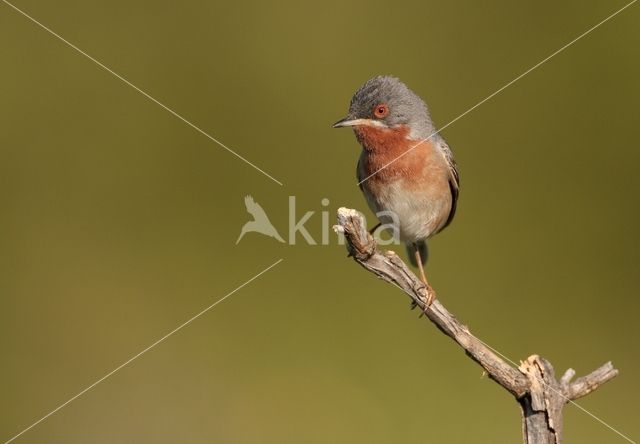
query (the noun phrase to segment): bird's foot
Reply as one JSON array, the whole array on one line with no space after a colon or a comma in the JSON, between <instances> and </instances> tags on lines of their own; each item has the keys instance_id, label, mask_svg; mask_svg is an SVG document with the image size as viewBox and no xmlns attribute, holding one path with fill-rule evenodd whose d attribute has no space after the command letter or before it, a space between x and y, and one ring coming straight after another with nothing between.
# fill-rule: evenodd
<instances>
[{"instance_id":1,"label":"bird's foot","mask_svg":"<svg viewBox=\"0 0 640 444\"><path fill-rule=\"evenodd\" d=\"M418 292L423 303L422 312L419 317L423 316L436 298L436 294L432 287L427 283L423 282L424 286L419 288ZM412 299L411 305L411 309L413 309L420 305L419 303Z\"/></svg>"}]
</instances>

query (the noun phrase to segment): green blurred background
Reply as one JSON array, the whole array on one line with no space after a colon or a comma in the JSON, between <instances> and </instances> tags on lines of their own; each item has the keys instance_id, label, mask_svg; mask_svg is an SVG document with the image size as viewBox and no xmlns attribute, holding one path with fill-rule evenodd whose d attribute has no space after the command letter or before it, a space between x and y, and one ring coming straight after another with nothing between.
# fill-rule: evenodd
<instances>
[{"instance_id":1,"label":"green blurred background","mask_svg":"<svg viewBox=\"0 0 640 444\"><path fill-rule=\"evenodd\" d=\"M353 177L359 149L350 131L331 130L330 124L345 114L351 94L366 78L385 73L397 75L429 102L437 126L446 123L620 7L624 2L541 1L447 2L221 2L17 0L15 4L284 183L276 184L0 2L0 217L0 441L5 441L207 306L282 257L282 263L16 440L21 443L365 443L511 443L520 442L519 406L441 333L408 310L408 299L355 265L333 238L330 246L285 245L254 233L235 244L241 226L249 219L242 198L251 193L286 237L288 196L297 195L298 214L316 211L307 227L320 240L321 210L329 210L332 223L337 207L367 208ZM431 242L429 273L443 303L485 341L517 362L536 352L548 358L560 373L570 365L581 375L612 359L621 376L579 403L633 439L640 438L637 403L640 392L639 307L638 123L640 100L640 5L634 5L444 131L459 163L463 185L455 224ZM622 438L572 405L565 410L566 442L625 442Z\"/></svg>"}]
</instances>

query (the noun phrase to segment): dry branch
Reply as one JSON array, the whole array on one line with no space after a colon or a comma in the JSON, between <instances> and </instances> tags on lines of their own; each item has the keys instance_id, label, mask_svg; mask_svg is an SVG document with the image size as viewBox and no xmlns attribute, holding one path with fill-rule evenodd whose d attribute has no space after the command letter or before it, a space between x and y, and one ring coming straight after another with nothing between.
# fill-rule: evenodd
<instances>
[{"instance_id":1,"label":"dry branch","mask_svg":"<svg viewBox=\"0 0 640 444\"><path fill-rule=\"evenodd\" d=\"M468 328L462 324L437 300L427 307L426 302L427 293L424 285L393 251L380 252L377 248L375 241L368 231L362 215L355 210L340 208L338 212L338 224L333 229L345 235L348 252L360 265L380 278L397 286L409 296L414 304L423 310L427 318L445 334L459 344L471 358L484 368L489 377L515 396L521 406L523 415L523 432L525 444L559 444L562 440L562 409L566 403L588 394L617 375L618 371L609 362L588 375L570 382L576 372L572 369L568 369L559 381L555 377L553 368L549 362L537 355L529 356L517 369L496 354L483 342L471 334Z\"/></svg>"}]
</instances>

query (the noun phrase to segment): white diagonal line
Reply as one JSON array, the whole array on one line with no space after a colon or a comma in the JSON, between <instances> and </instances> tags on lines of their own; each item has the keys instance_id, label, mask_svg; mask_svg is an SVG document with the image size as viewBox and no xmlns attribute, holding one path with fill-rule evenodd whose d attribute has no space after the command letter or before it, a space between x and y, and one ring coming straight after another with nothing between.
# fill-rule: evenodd
<instances>
[{"instance_id":1,"label":"white diagonal line","mask_svg":"<svg viewBox=\"0 0 640 444\"><path fill-rule=\"evenodd\" d=\"M612 431L629 442L629 443L636 444L636 442L597 416L581 406L573 400L567 397L563 394L547 383L547 382L536 376L539 382L547 387L563 398L569 403L575 406L582 411L611 430ZM509 362L517 368L519 367L515 362L508 357L478 338L477 339L484 345Z\"/></svg>"},{"instance_id":2,"label":"white diagonal line","mask_svg":"<svg viewBox=\"0 0 640 444\"><path fill-rule=\"evenodd\" d=\"M17 434L6 441L4 444L10 443L66 406L99 384L156 346L201 316L250 283L283 261L283 259L280 259L263 270L224 296L160 338L124 362L78 393Z\"/></svg>"},{"instance_id":3,"label":"white diagonal line","mask_svg":"<svg viewBox=\"0 0 640 444\"><path fill-rule=\"evenodd\" d=\"M126 84L191 127L209 139L217 144L236 157L252 167L273 181L282 186L284 184L235 151L194 124L181 115L176 112L135 85L117 73L52 30L11 3L6 0L1 0L6 4L37 25L67 45L93 62Z\"/></svg>"},{"instance_id":4,"label":"white diagonal line","mask_svg":"<svg viewBox=\"0 0 640 444\"><path fill-rule=\"evenodd\" d=\"M637 444L637 443L614 427L586 409L573 400L569 398L542 379L534 376L540 383L562 397L569 403L573 405L621 437L632 444ZM519 368L518 364L504 354L480 339L475 337L478 341L510 363L515 367ZM398 285L394 283L393 284L402 291L405 291Z\"/></svg>"},{"instance_id":5,"label":"white diagonal line","mask_svg":"<svg viewBox=\"0 0 640 444\"><path fill-rule=\"evenodd\" d=\"M401 154L397 157L390 161L358 183L360 185L367 180L393 163L398 160L421 144L427 141L480 106L500 93L507 88L527 75L576 42L635 3L638 1L633 0L590 28L530 68L485 98L452 120L442 127Z\"/></svg>"},{"instance_id":6,"label":"white diagonal line","mask_svg":"<svg viewBox=\"0 0 640 444\"><path fill-rule=\"evenodd\" d=\"M542 379L535 376L542 385L547 387L563 398L569 403L573 405L612 431L632 444L638 444L627 436L603 420L557 390ZM514 367L519 368L518 364L508 357L496 349L480 339L474 336L478 341L513 365ZM394 282L390 283L401 291L407 293L401 286Z\"/></svg>"}]
</instances>

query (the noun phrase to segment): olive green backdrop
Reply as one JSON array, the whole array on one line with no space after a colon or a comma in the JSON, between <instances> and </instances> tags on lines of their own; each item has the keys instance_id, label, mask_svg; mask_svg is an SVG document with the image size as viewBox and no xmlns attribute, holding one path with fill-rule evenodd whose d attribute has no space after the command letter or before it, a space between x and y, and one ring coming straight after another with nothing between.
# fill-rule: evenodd
<instances>
[{"instance_id":1,"label":"olive green backdrop","mask_svg":"<svg viewBox=\"0 0 640 444\"><path fill-rule=\"evenodd\" d=\"M397 75L427 100L440 127L625 4L621 2L546 1L526 2L281 2L57 1L15 0L16 5L284 183L276 184L1 2L0 8L0 441L4 442L204 308L282 257L283 262L17 439L15 443L465 443L512 443L520 441L519 406L453 343L408 309L408 299L354 264L331 235L331 245L283 244L253 232L235 245L242 224L249 219L242 197L252 193L284 237L288 230L288 196L297 195L298 214L315 211L306 227L319 242L324 209L332 221L337 207L367 208L353 177L359 149L351 133L329 127L346 112L351 94L366 79L383 72ZM640 438L637 405L640 368L638 310L640 239L638 235L640 63L640 5L634 5L442 132L459 161L462 183L459 212L453 225L432 241L428 273L443 302L483 340L517 362L535 352L549 358L559 373L571 365L581 375L612 359L621 376L579 403L636 441ZM576 408L566 407L566 442L625 442L621 437Z\"/></svg>"}]
</instances>

